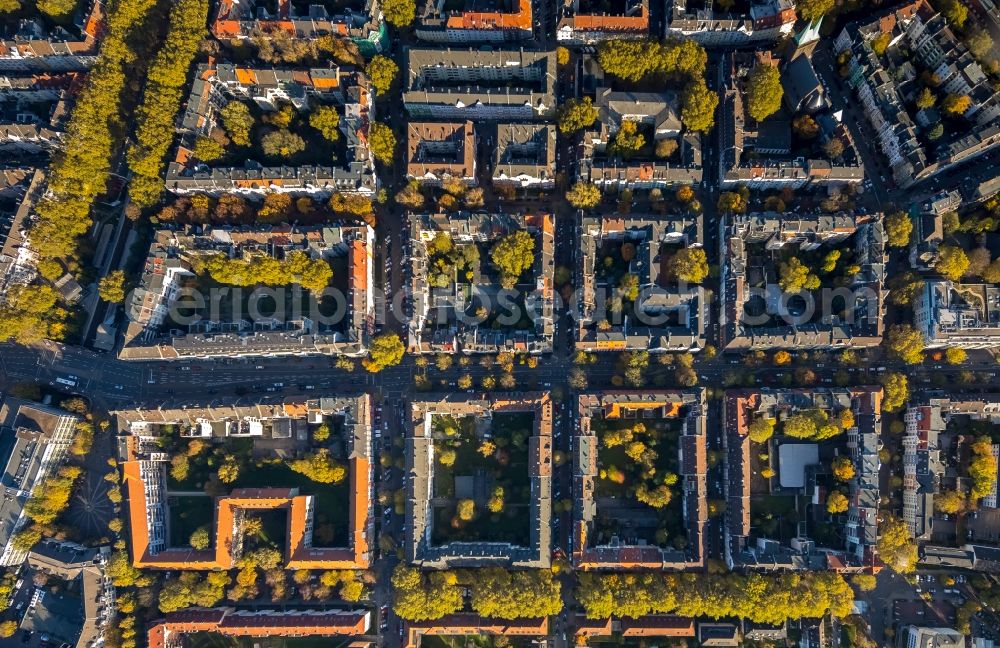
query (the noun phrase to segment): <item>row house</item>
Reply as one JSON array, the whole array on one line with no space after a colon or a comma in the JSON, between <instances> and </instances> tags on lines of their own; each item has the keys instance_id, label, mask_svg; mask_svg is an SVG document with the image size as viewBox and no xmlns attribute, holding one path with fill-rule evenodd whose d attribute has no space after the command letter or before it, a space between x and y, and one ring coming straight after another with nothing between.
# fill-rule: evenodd
<instances>
[{"instance_id":1,"label":"row house","mask_svg":"<svg viewBox=\"0 0 1000 648\"><path fill-rule=\"evenodd\" d=\"M604 40L617 39L641 39L650 37L649 0L629 0L623 3L619 11L613 14L601 14L588 13L580 9L581 0L566 0L561 8L561 15L556 28L556 36L558 43L566 45L592 45Z\"/></svg>"},{"instance_id":2,"label":"row house","mask_svg":"<svg viewBox=\"0 0 1000 648\"><path fill-rule=\"evenodd\" d=\"M443 8L444 0L422 0L423 5L417 17L414 32L417 38L428 42L453 44L474 43L491 43L500 44L531 39L533 34L533 15L532 0L506 0L493 9L478 9L475 2L466 2L466 7L460 10L448 10Z\"/></svg>"}]
</instances>

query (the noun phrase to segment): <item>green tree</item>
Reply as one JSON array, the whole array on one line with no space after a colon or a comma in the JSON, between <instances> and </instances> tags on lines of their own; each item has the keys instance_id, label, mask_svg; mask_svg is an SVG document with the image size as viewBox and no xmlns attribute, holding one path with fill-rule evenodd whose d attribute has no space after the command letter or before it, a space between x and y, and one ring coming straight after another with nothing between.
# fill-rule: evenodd
<instances>
[{"instance_id":1,"label":"green tree","mask_svg":"<svg viewBox=\"0 0 1000 648\"><path fill-rule=\"evenodd\" d=\"M395 568L391 578L394 611L399 617L408 621L436 620L459 611L464 607L462 590L457 584L457 580L453 572L432 572L425 574L418 569L401 564Z\"/></svg>"},{"instance_id":2,"label":"green tree","mask_svg":"<svg viewBox=\"0 0 1000 648\"><path fill-rule=\"evenodd\" d=\"M880 557L884 563L899 573L904 574L910 573L915 570L918 558L916 546L913 541L909 527L904 521L892 515L886 515L879 529L879 534L876 546Z\"/></svg>"},{"instance_id":3,"label":"green tree","mask_svg":"<svg viewBox=\"0 0 1000 648\"><path fill-rule=\"evenodd\" d=\"M685 248L675 253L668 261L668 272L681 281L700 285L709 274L709 270L706 252L701 248Z\"/></svg>"},{"instance_id":4,"label":"green tree","mask_svg":"<svg viewBox=\"0 0 1000 648\"><path fill-rule=\"evenodd\" d=\"M570 98L558 109L557 118L559 130L564 134L568 135L594 124L600 114L588 96L582 99Z\"/></svg>"},{"instance_id":5,"label":"green tree","mask_svg":"<svg viewBox=\"0 0 1000 648\"><path fill-rule=\"evenodd\" d=\"M899 247L908 246L913 228L913 223L907 214L901 211L897 211L885 217L885 228L887 236L887 241L890 246Z\"/></svg>"},{"instance_id":6,"label":"green tree","mask_svg":"<svg viewBox=\"0 0 1000 648\"><path fill-rule=\"evenodd\" d=\"M63 22L70 18L78 3L78 0L36 0L36 5L39 11L58 22Z\"/></svg>"},{"instance_id":7,"label":"green tree","mask_svg":"<svg viewBox=\"0 0 1000 648\"><path fill-rule=\"evenodd\" d=\"M975 27L969 31L965 38L965 43L973 56L980 60L986 60L994 44L989 32L979 27Z\"/></svg>"},{"instance_id":8,"label":"green tree","mask_svg":"<svg viewBox=\"0 0 1000 648\"><path fill-rule=\"evenodd\" d=\"M310 126L319 131L323 138L330 142L334 142L338 140L340 136L339 126L340 120L337 110L331 106L319 106L309 114L309 122Z\"/></svg>"},{"instance_id":9,"label":"green tree","mask_svg":"<svg viewBox=\"0 0 1000 648\"><path fill-rule=\"evenodd\" d=\"M800 18L808 22L814 22L830 11L834 5L834 0L801 0L797 4L796 9Z\"/></svg>"},{"instance_id":10,"label":"green tree","mask_svg":"<svg viewBox=\"0 0 1000 648\"><path fill-rule=\"evenodd\" d=\"M470 600L471 607L480 616L488 618L509 619L543 617L558 615L563 609L560 584L553 574L551 570L508 571L497 567L488 567L474 571L474 577L469 579L472 590Z\"/></svg>"},{"instance_id":11,"label":"green tree","mask_svg":"<svg viewBox=\"0 0 1000 648\"><path fill-rule=\"evenodd\" d=\"M939 0L935 3L936 7L947 20L952 27L959 29L963 28L968 16L968 10L961 0Z\"/></svg>"},{"instance_id":12,"label":"green tree","mask_svg":"<svg viewBox=\"0 0 1000 648\"><path fill-rule=\"evenodd\" d=\"M945 355L946 362L951 365L959 365L965 362L967 358L967 354L964 349L956 347L946 348Z\"/></svg>"},{"instance_id":13,"label":"green tree","mask_svg":"<svg viewBox=\"0 0 1000 648\"><path fill-rule=\"evenodd\" d=\"M616 155L625 159L629 159L640 151L645 145L645 137L638 130L638 126L637 122L630 120L622 120L618 131L613 138L608 148L611 155Z\"/></svg>"},{"instance_id":14,"label":"green tree","mask_svg":"<svg viewBox=\"0 0 1000 648\"><path fill-rule=\"evenodd\" d=\"M366 66L365 71L375 90L376 96L382 96L388 93L392 88L396 82L399 72L399 68L393 59L382 55L375 55Z\"/></svg>"},{"instance_id":15,"label":"green tree","mask_svg":"<svg viewBox=\"0 0 1000 648\"><path fill-rule=\"evenodd\" d=\"M523 273L533 265L535 244L534 238L522 229L505 236L492 247L490 254L492 262L501 272L501 283L504 288L512 288Z\"/></svg>"},{"instance_id":16,"label":"green tree","mask_svg":"<svg viewBox=\"0 0 1000 648\"><path fill-rule=\"evenodd\" d=\"M942 101L941 108L946 114L958 116L964 114L971 106L971 98L966 95L961 95L953 93L948 93Z\"/></svg>"},{"instance_id":17,"label":"green tree","mask_svg":"<svg viewBox=\"0 0 1000 648\"><path fill-rule=\"evenodd\" d=\"M363 364L369 372L376 373L387 367L398 365L402 360L406 349L397 333L388 332L375 336L372 340L369 350L369 357L363 360Z\"/></svg>"},{"instance_id":18,"label":"green tree","mask_svg":"<svg viewBox=\"0 0 1000 648\"><path fill-rule=\"evenodd\" d=\"M891 37L888 32L881 33L872 40L870 45L872 50L876 55L880 56L884 55L891 41Z\"/></svg>"},{"instance_id":19,"label":"green tree","mask_svg":"<svg viewBox=\"0 0 1000 648\"><path fill-rule=\"evenodd\" d=\"M318 483L335 484L341 483L347 477L347 470L344 465L330 457L328 449L322 448L307 457L289 462L289 467L294 471L301 474Z\"/></svg>"},{"instance_id":20,"label":"green tree","mask_svg":"<svg viewBox=\"0 0 1000 648\"><path fill-rule=\"evenodd\" d=\"M871 574L858 573L851 576L851 583L862 592L869 592L875 589L877 585L877 580L875 576Z\"/></svg>"},{"instance_id":21,"label":"green tree","mask_svg":"<svg viewBox=\"0 0 1000 648\"><path fill-rule=\"evenodd\" d=\"M747 104L747 110L749 115L758 121L762 121L780 109L783 96L783 89L779 72L776 66L765 64L757 64L748 77L746 84Z\"/></svg>"},{"instance_id":22,"label":"green tree","mask_svg":"<svg viewBox=\"0 0 1000 648\"><path fill-rule=\"evenodd\" d=\"M708 89L703 79L699 78L688 83L683 92L681 115L682 121L687 128L693 131L708 132L713 127L715 111L718 103L718 95Z\"/></svg>"},{"instance_id":23,"label":"green tree","mask_svg":"<svg viewBox=\"0 0 1000 648\"><path fill-rule=\"evenodd\" d=\"M921 332L909 324L894 324L889 329L885 339L885 343L890 356L909 364L918 364L923 361L924 343L924 338Z\"/></svg>"},{"instance_id":24,"label":"green tree","mask_svg":"<svg viewBox=\"0 0 1000 648\"><path fill-rule=\"evenodd\" d=\"M905 374L897 372L890 372L884 375L883 381L883 411L888 412L894 412L900 410L907 403L909 396L908 380Z\"/></svg>"},{"instance_id":25,"label":"green tree","mask_svg":"<svg viewBox=\"0 0 1000 648\"><path fill-rule=\"evenodd\" d=\"M797 293L803 290L815 290L821 286L820 281L818 277L810 271L810 269L801 262L798 257L792 257L785 261L781 262L779 266L779 285L785 293Z\"/></svg>"},{"instance_id":26,"label":"green tree","mask_svg":"<svg viewBox=\"0 0 1000 648\"><path fill-rule=\"evenodd\" d=\"M396 143L395 135L389 126L378 122L372 122L369 128L369 147L375 159L383 164L390 165L394 159Z\"/></svg>"},{"instance_id":27,"label":"green tree","mask_svg":"<svg viewBox=\"0 0 1000 648\"><path fill-rule=\"evenodd\" d=\"M229 101L219 112L224 129L232 142L239 146L249 146L251 131L255 123L247 105L239 101Z\"/></svg>"},{"instance_id":28,"label":"green tree","mask_svg":"<svg viewBox=\"0 0 1000 648\"><path fill-rule=\"evenodd\" d=\"M210 162L215 161L221 158L225 155L225 149L219 142L212 138L201 136L196 139L193 151L194 157L203 162Z\"/></svg>"},{"instance_id":29,"label":"green tree","mask_svg":"<svg viewBox=\"0 0 1000 648\"><path fill-rule=\"evenodd\" d=\"M200 551L208 549L211 544L211 538L207 527L200 527L191 534L189 541L189 545L193 548Z\"/></svg>"},{"instance_id":30,"label":"green tree","mask_svg":"<svg viewBox=\"0 0 1000 648\"><path fill-rule=\"evenodd\" d=\"M570 205L578 209L589 209L597 206L601 200L601 193L597 186L591 183L584 181L578 181L566 194L566 199Z\"/></svg>"},{"instance_id":31,"label":"green tree","mask_svg":"<svg viewBox=\"0 0 1000 648\"><path fill-rule=\"evenodd\" d=\"M915 102L917 109L924 110L933 107L936 102L936 96L930 88L924 87L918 95Z\"/></svg>"},{"instance_id":32,"label":"green tree","mask_svg":"<svg viewBox=\"0 0 1000 648\"><path fill-rule=\"evenodd\" d=\"M285 129L272 130L263 136L261 140L261 149L265 155L274 158L288 159L305 150L305 142L302 137Z\"/></svg>"},{"instance_id":33,"label":"green tree","mask_svg":"<svg viewBox=\"0 0 1000 648\"><path fill-rule=\"evenodd\" d=\"M965 273L969 265L969 261L968 257L963 249L953 245L944 244L939 246L938 251L938 257L934 267L936 271L946 278L955 281L959 280Z\"/></svg>"},{"instance_id":34,"label":"green tree","mask_svg":"<svg viewBox=\"0 0 1000 648\"><path fill-rule=\"evenodd\" d=\"M187 81L187 74L205 30L209 6L209 0L178 0L171 8L167 33L164 43L149 67L143 101L137 112L137 124L135 130L135 145L128 151L128 162L133 176L129 184L129 198L139 207L149 207L158 200L163 188L162 174L165 158L172 140L163 134L171 131L182 102ZM49 3L68 3L70 13L77 2L73 0L45 0Z\"/></svg>"},{"instance_id":35,"label":"green tree","mask_svg":"<svg viewBox=\"0 0 1000 648\"><path fill-rule=\"evenodd\" d=\"M398 28L402 28L411 24L415 17L416 9L415 0L383 0L381 6L383 15L389 23Z\"/></svg>"},{"instance_id":36,"label":"green tree","mask_svg":"<svg viewBox=\"0 0 1000 648\"><path fill-rule=\"evenodd\" d=\"M125 278L124 271L120 270L116 270L111 272L100 280L98 286L98 292L101 299L110 303L122 303L125 299Z\"/></svg>"}]
</instances>

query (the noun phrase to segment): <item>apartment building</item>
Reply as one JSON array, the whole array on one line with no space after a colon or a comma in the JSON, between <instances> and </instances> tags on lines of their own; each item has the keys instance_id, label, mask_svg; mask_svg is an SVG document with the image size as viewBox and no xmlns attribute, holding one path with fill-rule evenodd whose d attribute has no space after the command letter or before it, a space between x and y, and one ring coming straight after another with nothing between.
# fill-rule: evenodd
<instances>
[{"instance_id":1,"label":"apartment building","mask_svg":"<svg viewBox=\"0 0 1000 648\"><path fill-rule=\"evenodd\" d=\"M274 0L274 12L268 11L265 2L256 0L220 0L216 14L210 25L211 34L223 42L235 39L246 40L257 34L283 32L296 39L313 40L326 36L349 39L358 47L361 54L366 57L385 51L389 42L387 28L382 16L379 0L358 0L352 3L345 3L339 12L330 13L323 4L310 2L306 13L300 13L297 7L307 3L299 3L292 0Z\"/></svg>"},{"instance_id":2,"label":"apartment building","mask_svg":"<svg viewBox=\"0 0 1000 648\"><path fill-rule=\"evenodd\" d=\"M420 122L410 121L407 125L407 177L418 180L423 184L440 185L442 181L449 179L457 179L474 186L478 181L476 175L476 135L471 121L457 122Z\"/></svg>"},{"instance_id":3,"label":"apartment building","mask_svg":"<svg viewBox=\"0 0 1000 648\"><path fill-rule=\"evenodd\" d=\"M704 239L703 222L701 216L665 216L632 214L627 217L583 217L578 230L579 248L576 256L575 283L577 289L575 321L575 346L580 351L623 351L628 350L697 352L705 346L709 304L703 286L685 285L669 281L663 266L671 252L681 249L702 247ZM597 278L596 271L599 263L598 252L607 244L635 246L636 254L628 263L628 272L638 277L639 296L635 303L635 312L617 318L610 310L608 301L616 287L611 280Z\"/></svg>"},{"instance_id":4,"label":"apartment building","mask_svg":"<svg viewBox=\"0 0 1000 648\"><path fill-rule=\"evenodd\" d=\"M42 169L29 169L4 176L4 192L18 197L17 205L13 212L0 213L0 302L12 286L26 285L32 282L37 275L37 254L31 249L28 237L34 205L42 198L47 186L47 172Z\"/></svg>"},{"instance_id":5,"label":"apartment building","mask_svg":"<svg viewBox=\"0 0 1000 648\"><path fill-rule=\"evenodd\" d=\"M537 639L545 639L550 633L549 617L524 618L509 620L496 620L469 613L457 613L445 616L438 620L409 622L405 623L404 628L403 648L419 648L423 637L428 636L437 636L458 637L471 635L508 638L515 637L529 637Z\"/></svg>"},{"instance_id":6,"label":"apartment building","mask_svg":"<svg viewBox=\"0 0 1000 648\"><path fill-rule=\"evenodd\" d=\"M924 286L916 295L913 302L914 326L923 333L926 347L931 348L959 347L971 349L996 347L1000 338L1000 286L992 284L967 284L938 279L924 281Z\"/></svg>"},{"instance_id":7,"label":"apartment building","mask_svg":"<svg viewBox=\"0 0 1000 648\"><path fill-rule=\"evenodd\" d=\"M565 45L592 45L604 40L617 39L638 39L650 37L649 0L627 0L619 4L615 13L606 14L590 0L564 0L560 10L560 16L556 29L556 38L559 43Z\"/></svg>"},{"instance_id":8,"label":"apartment building","mask_svg":"<svg viewBox=\"0 0 1000 648\"><path fill-rule=\"evenodd\" d=\"M825 111L826 99L809 58L802 53L781 66L787 108L758 123L747 113L742 83L749 71L749 61L737 62L737 57L729 54L723 56L723 64L728 68L726 88L721 101L720 148L718 175L720 186L727 188L742 186L758 190L796 189L804 186L831 187L860 184L864 181L864 166L851 134L836 113ZM792 115L800 111L811 113L819 129L816 145L835 139L840 141L843 151L836 159L830 159L817 147L793 149Z\"/></svg>"},{"instance_id":9,"label":"apartment building","mask_svg":"<svg viewBox=\"0 0 1000 648\"><path fill-rule=\"evenodd\" d=\"M148 253L139 286L130 293L127 308L129 320L119 358L126 360L148 360L321 354L359 356L366 352L368 338L374 330L375 313L374 278L374 230L366 225L300 227L280 225L266 228L208 227L157 231ZM230 258L241 258L248 254L263 254L277 259L294 251L304 252L311 258L337 262L344 265L347 280L339 286L346 308L340 320L321 322L310 312L283 311L267 318L255 317L248 311L236 309L237 301L220 297L233 308L203 311L183 324L170 317L180 297L191 297L196 291L198 278L192 265L207 255L222 254Z\"/></svg>"},{"instance_id":10,"label":"apartment building","mask_svg":"<svg viewBox=\"0 0 1000 648\"><path fill-rule=\"evenodd\" d=\"M768 569L828 569L842 572L879 570L876 555L879 486L878 482L882 388L859 387L855 388L835 388L736 390L727 392L723 400L723 451L726 458L723 483L727 506L724 516L724 554L730 568L739 565ZM845 542L842 548L821 548L809 537L796 536L787 548L776 541L753 534L751 519L754 496L764 494L753 491L751 471L752 453L767 451L779 457L779 472L776 488L785 493L798 492L817 500L819 487L814 472L819 468L817 444L792 441L752 447L748 427L758 416L780 421L798 412L818 410L829 413L850 410L855 424L844 432L842 447L854 463L855 475L848 483L848 509L843 529Z\"/></svg>"},{"instance_id":11,"label":"apartment building","mask_svg":"<svg viewBox=\"0 0 1000 648\"><path fill-rule=\"evenodd\" d=\"M703 172L701 135L691 132L682 133L678 93L670 91L661 93L616 91L606 85L596 89L594 106L598 109L599 117L593 128L586 130L581 138L578 153L578 176L580 180L592 182L603 189L647 189L696 184L702 182ZM648 142L649 150L626 157L614 154L612 144L624 121L635 122ZM672 140L677 144L675 153L667 158L654 157L653 147L664 140Z\"/></svg>"},{"instance_id":12,"label":"apartment building","mask_svg":"<svg viewBox=\"0 0 1000 648\"><path fill-rule=\"evenodd\" d=\"M707 7L689 11L687 0L675 0L668 18L667 35L690 38L707 47L731 47L778 40L792 33L797 18L793 0L768 0L752 2L746 14L734 14L718 11L709 3Z\"/></svg>"},{"instance_id":13,"label":"apartment building","mask_svg":"<svg viewBox=\"0 0 1000 648\"><path fill-rule=\"evenodd\" d=\"M20 19L0 36L0 73L27 73L84 72L95 63L100 39L103 33L105 16L103 0L89 0L74 17L71 25L48 27L39 16L31 16Z\"/></svg>"},{"instance_id":14,"label":"apartment building","mask_svg":"<svg viewBox=\"0 0 1000 648\"><path fill-rule=\"evenodd\" d=\"M41 597L41 610L37 605L28 623L28 617L22 620L21 629L26 632L44 632L76 648L99 648L104 645L104 634L116 614L115 603L116 591L111 579L107 574L107 564L111 554L111 546L90 548L71 542L45 538L34 546L27 556L26 563L31 570L50 578L56 586L66 586L79 592L80 608L80 617L71 623L52 623L53 617L60 616L58 608L65 605L65 601L57 596L53 597L56 611L45 610L46 596Z\"/></svg>"},{"instance_id":15,"label":"apartment building","mask_svg":"<svg viewBox=\"0 0 1000 648\"><path fill-rule=\"evenodd\" d=\"M154 410L137 408L112 412L119 434L119 449L127 496L132 560L138 568L196 570L231 569L238 565L241 549L240 536L244 510L286 510L288 519L284 569L366 569L370 563L373 534L372 504L373 500L372 413L368 394L250 404L218 404L202 407L162 407ZM340 416L348 460L349 510L347 547L317 547L313 540L314 497L276 483L272 488L240 488L216 498L212 548L205 550L170 546L168 535L167 472L171 458L156 445L156 438L165 429L178 430L182 437L206 439L210 443L220 439L241 438L266 441L297 438L310 425L319 425L329 416Z\"/></svg>"},{"instance_id":16,"label":"apartment building","mask_svg":"<svg viewBox=\"0 0 1000 648\"><path fill-rule=\"evenodd\" d=\"M554 51L443 49L410 48L405 49L403 103L412 119L460 119L506 121L550 120L555 114L556 57Z\"/></svg>"},{"instance_id":17,"label":"apartment building","mask_svg":"<svg viewBox=\"0 0 1000 648\"><path fill-rule=\"evenodd\" d=\"M480 7L481 3L468 1L463 8L456 10L445 8L446 3L439 0L418 0L418 12L414 32L419 39L430 42L454 44L475 43L506 43L528 40L533 36L533 15L532 0L502 0L485 9Z\"/></svg>"},{"instance_id":18,"label":"apartment building","mask_svg":"<svg viewBox=\"0 0 1000 648\"><path fill-rule=\"evenodd\" d=\"M707 403L704 389L679 391L633 390L581 394L576 401L578 429L571 445L573 452L573 563L580 570L670 570L679 571L704 568L708 557L708 539L706 533L708 517L707 486L707 443L706 439ZM595 485L600 472L598 458L600 440L591 425L600 420L634 419L650 421L657 418L681 419L677 461L679 479L675 496L682 499L682 525L686 542L683 549L647 543L638 539L615 535L608 542L598 539L599 514L602 505L596 501Z\"/></svg>"},{"instance_id":19,"label":"apartment building","mask_svg":"<svg viewBox=\"0 0 1000 648\"><path fill-rule=\"evenodd\" d=\"M554 218L549 214L496 214L459 212L448 214L411 214L409 218L409 250L410 292L405 309L409 314L408 333L408 348L411 353L450 353L477 354L507 352L538 354L551 352L554 332ZM480 318L461 317L474 289L486 293L494 312L486 315L495 315L503 304L491 298L498 287L490 278L474 275L471 285L450 281L443 287L432 282L428 245L440 233L446 234L455 245L476 245L482 249L517 231L525 231L533 236L535 261L530 285L523 286L524 313L531 323L529 328L487 326Z\"/></svg>"},{"instance_id":20,"label":"apartment building","mask_svg":"<svg viewBox=\"0 0 1000 648\"><path fill-rule=\"evenodd\" d=\"M871 22L849 24L841 31L833 45L838 54L847 53L847 82L859 99L867 119L876 136L878 146L890 165L895 183L905 188L978 157L1000 145L1000 93L995 90L981 67L944 19L926 0L919 0L881 15ZM964 115L970 125L968 129L948 129L941 138L929 143L926 133L941 121L935 111L913 109L913 100L921 87L914 63L933 73L940 80L939 91L971 97L971 105ZM872 41L887 34L890 41L888 56L879 56L872 49Z\"/></svg>"},{"instance_id":21,"label":"apartment building","mask_svg":"<svg viewBox=\"0 0 1000 648\"><path fill-rule=\"evenodd\" d=\"M147 637L148 648L179 648L184 645L184 635L196 633L216 634L234 640L241 638L268 637L310 637L361 636L367 634L371 628L371 611L331 609L315 610L308 609L280 610L258 609L242 610L226 607L219 607L211 609L187 610L170 614L150 625Z\"/></svg>"},{"instance_id":22,"label":"apartment building","mask_svg":"<svg viewBox=\"0 0 1000 648\"><path fill-rule=\"evenodd\" d=\"M777 349L828 349L870 347L881 343L883 328L885 265L887 261L886 240L881 215L839 213L814 215L755 212L727 215L720 227L721 258L726 260L720 270L720 341L723 348L736 350ZM777 282L775 256L784 250L808 252L826 246L842 246L849 238L859 272L851 277L849 286L825 287L809 293L811 302L804 304L784 294Z\"/></svg>"},{"instance_id":23,"label":"apartment building","mask_svg":"<svg viewBox=\"0 0 1000 648\"><path fill-rule=\"evenodd\" d=\"M19 564L25 560L28 552L15 546L13 541L16 534L31 523L24 512L24 506L36 489L57 472L67 455L79 417L63 410L29 401L0 395L0 432L7 440L3 453L4 475L4 496L0 509L0 565L9 566Z\"/></svg>"},{"instance_id":24,"label":"apartment building","mask_svg":"<svg viewBox=\"0 0 1000 648\"><path fill-rule=\"evenodd\" d=\"M495 125L496 138L492 161L492 178L494 183L504 184L519 188L553 189L555 185L556 167L556 128L552 124L500 122Z\"/></svg>"},{"instance_id":25,"label":"apartment building","mask_svg":"<svg viewBox=\"0 0 1000 648\"><path fill-rule=\"evenodd\" d=\"M167 165L166 188L177 194L198 193L218 195L225 193L264 194L270 190L323 196L338 192L373 195L378 188L373 159L368 147L368 126L374 111L373 95L369 82L363 71L351 67L313 68L306 70L246 68L228 64L201 64L198 68L178 131L179 139L175 158ZM331 104L338 110L340 133L344 143L344 154L338 165L266 166L249 159L243 167L214 167L195 162L192 156L195 140L220 126L219 111L231 101L252 101L264 112L276 111L282 104L291 103L297 110L306 111L315 100Z\"/></svg>"},{"instance_id":26,"label":"apartment building","mask_svg":"<svg viewBox=\"0 0 1000 648\"><path fill-rule=\"evenodd\" d=\"M965 635L953 629L941 627L923 627L911 625L902 628L896 635L896 648L963 648L967 645Z\"/></svg>"},{"instance_id":27,"label":"apartment building","mask_svg":"<svg viewBox=\"0 0 1000 648\"><path fill-rule=\"evenodd\" d=\"M522 392L518 393L488 395L478 398L453 393L430 400L411 402L410 425L406 439L406 513L407 525L404 531L404 550L408 561L417 566L439 569L463 567L503 566L521 568L547 569L551 566L552 548L552 456L553 404L549 393ZM509 468L528 470L530 486L530 510L523 514L529 517L528 536L520 543L485 540L456 540L439 543L433 543L433 526L438 523L435 514L436 473L435 444L432 424L435 417L451 417L455 420L473 416L478 429L488 430L494 416L518 413L533 413L532 430L527 440L528 465Z\"/></svg>"}]
</instances>

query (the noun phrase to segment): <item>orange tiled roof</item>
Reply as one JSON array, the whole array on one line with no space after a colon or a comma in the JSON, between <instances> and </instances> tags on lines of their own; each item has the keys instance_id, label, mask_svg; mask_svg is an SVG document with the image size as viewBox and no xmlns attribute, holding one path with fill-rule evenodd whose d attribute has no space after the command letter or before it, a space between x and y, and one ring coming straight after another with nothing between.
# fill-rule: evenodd
<instances>
[{"instance_id":1,"label":"orange tiled roof","mask_svg":"<svg viewBox=\"0 0 1000 648\"><path fill-rule=\"evenodd\" d=\"M532 27L532 9L531 0L519 0L518 12L514 13L488 12L463 12L450 15L447 21L447 29L482 29L505 30L521 30L530 31Z\"/></svg>"}]
</instances>

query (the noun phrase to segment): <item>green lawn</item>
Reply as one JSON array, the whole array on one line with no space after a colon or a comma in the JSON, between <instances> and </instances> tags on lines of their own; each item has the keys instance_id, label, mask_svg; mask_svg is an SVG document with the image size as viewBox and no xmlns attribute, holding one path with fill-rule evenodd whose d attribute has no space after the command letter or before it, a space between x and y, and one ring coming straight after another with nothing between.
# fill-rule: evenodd
<instances>
[{"instance_id":1,"label":"green lawn","mask_svg":"<svg viewBox=\"0 0 1000 648\"><path fill-rule=\"evenodd\" d=\"M530 412L505 414L494 414L490 434L497 448L493 455L485 457L478 452L482 439L478 438L475 429L476 418L466 417L457 421L447 416L436 422L435 456L450 449L455 451L456 459L453 467L444 466L439 462L435 463L434 496L451 500L448 504L435 506L432 542L442 544L452 541L506 541L524 543L530 530L530 514L531 498L528 447L528 439L533 432L534 414ZM456 514L457 499L454 486L455 476L474 476L482 473L492 486L504 488L504 511L495 514L488 511L486 498L476 502L476 516L470 521L458 521ZM453 436L443 436L446 428L456 429Z\"/></svg>"},{"instance_id":2,"label":"green lawn","mask_svg":"<svg viewBox=\"0 0 1000 648\"><path fill-rule=\"evenodd\" d=\"M766 537L784 541L789 540L795 536L797 531L797 524L800 519L796 506L797 496L775 495L752 496L750 505L751 517L751 524L755 529ZM805 512L806 499L803 497L798 509Z\"/></svg>"},{"instance_id":3,"label":"green lawn","mask_svg":"<svg viewBox=\"0 0 1000 648\"><path fill-rule=\"evenodd\" d=\"M207 496L170 496L168 503L168 508L170 520L170 531L169 546L174 547L187 546L191 535L195 530L203 526L211 528L214 520L214 498Z\"/></svg>"}]
</instances>

